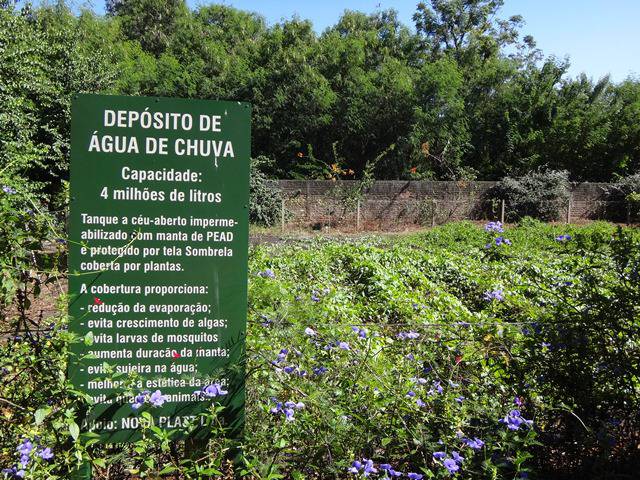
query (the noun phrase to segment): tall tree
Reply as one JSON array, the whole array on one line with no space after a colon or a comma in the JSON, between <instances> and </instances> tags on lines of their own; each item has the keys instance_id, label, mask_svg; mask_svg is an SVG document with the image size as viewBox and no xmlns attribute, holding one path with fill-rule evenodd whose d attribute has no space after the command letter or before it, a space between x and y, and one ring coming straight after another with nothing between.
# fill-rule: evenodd
<instances>
[{"instance_id":1,"label":"tall tree","mask_svg":"<svg viewBox=\"0 0 640 480\"><path fill-rule=\"evenodd\" d=\"M165 50L179 22L188 12L185 0L106 0L106 9L109 14L118 18L121 23L124 34L130 39L138 40L142 46L144 50L158 56Z\"/></svg>"}]
</instances>

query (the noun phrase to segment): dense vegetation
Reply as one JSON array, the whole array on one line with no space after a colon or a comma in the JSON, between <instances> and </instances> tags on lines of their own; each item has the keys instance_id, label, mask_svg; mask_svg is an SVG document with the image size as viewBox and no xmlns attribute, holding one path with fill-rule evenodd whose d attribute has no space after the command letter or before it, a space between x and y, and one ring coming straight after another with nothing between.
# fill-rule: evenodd
<instances>
[{"instance_id":1,"label":"dense vegetation","mask_svg":"<svg viewBox=\"0 0 640 480\"><path fill-rule=\"evenodd\" d=\"M64 373L70 343L84 340L68 334L64 294L56 316L35 319L30 308L45 286L64 278L70 100L75 91L245 100L253 103L252 219L268 224L275 222L279 200L267 177L359 178L362 190L375 178L507 178L497 186L496 197L507 199L518 215L554 219L569 180L619 180L613 190L638 214L640 197L640 82L567 77L567 62L542 56L531 37L521 37L522 18L499 19L500 0L434 0L416 6L415 30L400 24L394 11L345 12L335 25L318 35L308 21L295 18L270 26L258 15L217 4L189 9L182 0L109 0L105 16L86 10L76 13L64 3L17 9L11 0L0 0L0 345L0 467L7 478L62 479L83 460L92 463L96 478L204 477L234 470L250 479L385 477L486 479L631 478L639 469L640 239L637 231L599 224L581 228L544 225L527 218L506 232L501 225L453 224L405 239L372 238L352 243L322 241L252 248L250 263L250 323L247 341L248 426L235 468L227 462L235 448L216 419L221 408L214 399L207 419L212 439L204 455L196 456L171 433L153 425L151 398L141 398L142 440L130 445L97 445L90 434L81 434L76 419L87 399L69 385Z\"/></svg>"},{"instance_id":2,"label":"dense vegetation","mask_svg":"<svg viewBox=\"0 0 640 480\"><path fill-rule=\"evenodd\" d=\"M272 159L261 167L270 175L282 177L361 177L369 161L378 179L463 178L495 179L507 174L516 176L542 166L570 172L570 180L610 180L637 172L640 167L640 82L632 78L616 84L607 79L568 78L566 61L544 56L530 36L522 36L523 18L500 19L501 0L434 0L416 5L415 28L401 24L394 10L365 13L346 11L336 24L318 35L309 21L295 18L268 26L260 15L217 4L189 9L182 0L109 0L105 16L84 9L76 15L65 3L17 9L10 0L0 3L0 175L11 177L12 185L28 178L31 188L41 188L55 197L67 177L69 138L69 100L74 91L245 100L253 104L253 155Z\"/></svg>"},{"instance_id":3,"label":"dense vegetation","mask_svg":"<svg viewBox=\"0 0 640 480\"><path fill-rule=\"evenodd\" d=\"M601 478L631 478L638 468L639 391L640 238L637 231L597 223L585 228L551 226L526 219L517 227L506 230L494 222L482 228L469 224L452 224L407 238L372 238L353 243L328 241L256 247L251 251L247 380L247 424L241 461L235 469L250 478L386 478L402 471L402 478L516 479ZM69 478L67 472L80 458L91 458L96 478L156 478L159 471L185 478L201 478L225 470L226 449L230 447L215 419L220 407L213 407L209 416L213 438L207 453L195 459L185 453L183 443L170 441L172 434L148 423L143 428L145 439L131 445L98 446L89 435L80 434L73 418L84 400L67 385L63 372L69 342L76 341L66 330L67 317L63 314L47 320L44 331L23 333L0 346L1 399L0 464L10 476L24 468L25 478L44 479ZM152 405L131 413L149 419Z\"/></svg>"}]
</instances>

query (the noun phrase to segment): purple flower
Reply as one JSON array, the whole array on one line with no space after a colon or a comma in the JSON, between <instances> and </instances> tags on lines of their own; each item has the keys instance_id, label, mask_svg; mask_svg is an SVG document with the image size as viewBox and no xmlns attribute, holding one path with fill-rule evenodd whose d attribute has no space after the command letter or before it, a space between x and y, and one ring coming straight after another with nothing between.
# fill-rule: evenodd
<instances>
[{"instance_id":1,"label":"purple flower","mask_svg":"<svg viewBox=\"0 0 640 480\"><path fill-rule=\"evenodd\" d=\"M316 333L312 328L308 327L304 331L306 335L311 336L315 336L316 334Z\"/></svg>"},{"instance_id":2,"label":"purple flower","mask_svg":"<svg viewBox=\"0 0 640 480\"><path fill-rule=\"evenodd\" d=\"M445 459L443 463L444 467L448 470L449 474L453 475L455 473L459 470L460 467L458 465L455 460L451 459Z\"/></svg>"},{"instance_id":3,"label":"purple flower","mask_svg":"<svg viewBox=\"0 0 640 480\"><path fill-rule=\"evenodd\" d=\"M378 471L374 466L373 461L368 459L362 459L362 461L355 460L352 465L348 470L349 474L350 473L358 474L360 470L363 470L363 474L366 478L372 473L377 473Z\"/></svg>"},{"instance_id":4,"label":"purple flower","mask_svg":"<svg viewBox=\"0 0 640 480\"><path fill-rule=\"evenodd\" d=\"M465 399L465 397L464 396L460 396L455 398L455 401L461 404L462 404Z\"/></svg>"},{"instance_id":5,"label":"purple flower","mask_svg":"<svg viewBox=\"0 0 640 480\"><path fill-rule=\"evenodd\" d=\"M483 296L484 300L489 301L503 301L504 299L504 295L502 290L495 290L493 291L486 291Z\"/></svg>"},{"instance_id":6,"label":"purple flower","mask_svg":"<svg viewBox=\"0 0 640 480\"><path fill-rule=\"evenodd\" d=\"M314 302L319 302L320 300L320 299L315 293L311 295L311 300Z\"/></svg>"},{"instance_id":7,"label":"purple flower","mask_svg":"<svg viewBox=\"0 0 640 480\"><path fill-rule=\"evenodd\" d=\"M204 387L199 391L194 392L208 398L214 398L214 397L226 395L229 391L224 390L220 383L215 383Z\"/></svg>"},{"instance_id":8,"label":"purple flower","mask_svg":"<svg viewBox=\"0 0 640 480\"><path fill-rule=\"evenodd\" d=\"M342 341L338 343L338 347L343 350L350 350L349 344L346 342Z\"/></svg>"},{"instance_id":9,"label":"purple flower","mask_svg":"<svg viewBox=\"0 0 640 480\"><path fill-rule=\"evenodd\" d=\"M518 406L519 407L523 406L523 399L517 396L515 397L514 398L514 404Z\"/></svg>"},{"instance_id":10,"label":"purple flower","mask_svg":"<svg viewBox=\"0 0 640 480\"><path fill-rule=\"evenodd\" d=\"M484 227L485 232L490 232L501 233L504 231L502 223L499 221L495 221L497 222L488 222Z\"/></svg>"},{"instance_id":11,"label":"purple flower","mask_svg":"<svg viewBox=\"0 0 640 480\"><path fill-rule=\"evenodd\" d=\"M469 447L474 450L479 450L484 446L484 442L480 439L476 437L473 438L475 439L470 439L466 438L463 440L465 444Z\"/></svg>"},{"instance_id":12,"label":"purple flower","mask_svg":"<svg viewBox=\"0 0 640 480\"><path fill-rule=\"evenodd\" d=\"M263 327L269 327L272 322L266 315L262 314L261 313L260 317L263 321L262 320L261 324Z\"/></svg>"},{"instance_id":13,"label":"purple flower","mask_svg":"<svg viewBox=\"0 0 640 480\"><path fill-rule=\"evenodd\" d=\"M367 477L372 473L377 473L378 471L374 466L374 464L372 460L368 459L363 459L365 460L364 469L364 476Z\"/></svg>"},{"instance_id":14,"label":"purple flower","mask_svg":"<svg viewBox=\"0 0 640 480\"><path fill-rule=\"evenodd\" d=\"M380 469L385 471L385 475L384 478L395 477L400 477L402 476L402 472L398 472L398 471L393 469L393 468L390 464L386 463L381 463L380 465Z\"/></svg>"},{"instance_id":15,"label":"purple flower","mask_svg":"<svg viewBox=\"0 0 640 480\"><path fill-rule=\"evenodd\" d=\"M38 456L44 460L49 460L53 458L54 456L51 449L47 447L38 452Z\"/></svg>"},{"instance_id":16,"label":"purple flower","mask_svg":"<svg viewBox=\"0 0 640 480\"><path fill-rule=\"evenodd\" d=\"M453 451L451 455L453 459L456 463L460 464L464 461L464 457L460 456L458 452L454 451Z\"/></svg>"},{"instance_id":17,"label":"purple flower","mask_svg":"<svg viewBox=\"0 0 640 480\"><path fill-rule=\"evenodd\" d=\"M277 414L284 413L286 421L295 421L295 410L301 409L305 408L305 404L301 402L296 403L291 401L288 401L283 404L282 402L277 402L275 407L270 408L270 412L273 414Z\"/></svg>"},{"instance_id":18,"label":"purple flower","mask_svg":"<svg viewBox=\"0 0 640 480\"><path fill-rule=\"evenodd\" d=\"M495 245L498 246L505 245L509 246L513 243L510 240L501 236L500 237L496 237L494 241Z\"/></svg>"},{"instance_id":19,"label":"purple flower","mask_svg":"<svg viewBox=\"0 0 640 480\"><path fill-rule=\"evenodd\" d=\"M433 454L433 458L436 459L442 459L446 457L446 453L441 451L437 452L434 452Z\"/></svg>"},{"instance_id":20,"label":"purple flower","mask_svg":"<svg viewBox=\"0 0 640 480\"><path fill-rule=\"evenodd\" d=\"M160 390L157 390L151 394L149 398L149 402L155 407L159 407L163 405L168 399L168 396L162 394Z\"/></svg>"},{"instance_id":21,"label":"purple flower","mask_svg":"<svg viewBox=\"0 0 640 480\"><path fill-rule=\"evenodd\" d=\"M18 470L17 467L13 466L15 467L7 468L2 470L2 473L8 476L8 478L13 479L19 478L20 479L24 478L26 472L22 469Z\"/></svg>"},{"instance_id":22,"label":"purple flower","mask_svg":"<svg viewBox=\"0 0 640 480\"><path fill-rule=\"evenodd\" d=\"M356 333L361 338L366 338L367 336L367 331L358 327L354 326L352 326L352 331Z\"/></svg>"},{"instance_id":23,"label":"purple flower","mask_svg":"<svg viewBox=\"0 0 640 480\"><path fill-rule=\"evenodd\" d=\"M312 370L315 375L321 375L327 372L328 370L326 367L322 366L317 366L319 367L314 367Z\"/></svg>"},{"instance_id":24,"label":"purple flower","mask_svg":"<svg viewBox=\"0 0 640 480\"><path fill-rule=\"evenodd\" d=\"M407 474L407 476L409 479L420 480L423 478L423 475L421 474L411 472Z\"/></svg>"},{"instance_id":25,"label":"purple flower","mask_svg":"<svg viewBox=\"0 0 640 480\"><path fill-rule=\"evenodd\" d=\"M274 360L271 362L274 366L280 363L285 360L290 350L286 349L281 349L277 356L276 360Z\"/></svg>"},{"instance_id":26,"label":"purple flower","mask_svg":"<svg viewBox=\"0 0 640 480\"><path fill-rule=\"evenodd\" d=\"M555 238L556 241L562 243L564 243L570 241L572 237L571 236L567 234L563 234L556 237Z\"/></svg>"},{"instance_id":27,"label":"purple flower","mask_svg":"<svg viewBox=\"0 0 640 480\"><path fill-rule=\"evenodd\" d=\"M16 190L11 187L7 185L3 185L2 187L2 191L7 194L10 195L12 195L16 193Z\"/></svg>"},{"instance_id":28,"label":"purple flower","mask_svg":"<svg viewBox=\"0 0 640 480\"><path fill-rule=\"evenodd\" d=\"M362 467L363 466L361 462L357 460L352 461L352 465L348 470L349 473L352 473L357 474Z\"/></svg>"},{"instance_id":29,"label":"purple flower","mask_svg":"<svg viewBox=\"0 0 640 480\"><path fill-rule=\"evenodd\" d=\"M522 425L526 425L531 428L533 421L524 419L521 415L520 411L516 409L513 409L502 419L499 420L499 422L505 424L509 430L518 431Z\"/></svg>"},{"instance_id":30,"label":"purple flower","mask_svg":"<svg viewBox=\"0 0 640 480\"><path fill-rule=\"evenodd\" d=\"M258 276L260 276L264 278L275 278L275 274L272 270L267 268L263 271L258 273Z\"/></svg>"},{"instance_id":31,"label":"purple flower","mask_svg":"<svg viewBox=\"0 0 640 480\"><path fill-rule=\"evenodd\" d=\"M399 333L397 337L402 340L411 339L415 339L419 338L420 334L416 332L412 331L408 331L410 332L403 332Z\"/></svg>"},{"instance_id":32,"label":"purple flower","mask_svg":"<svg viewBox=\"0 0 640 480\"><path fill-rule=\"evenodd\" d=\"M415 400L417 401L416 402L417 406L421 408L426 406L426 403L419 398Z\"/></svg>"},{"instance_id":33,"label":"purple flower","mask_svg":"<svg viewBox=\"0 0 640 480\"><path fill-rule=\"evenodd\" d=\"M416 394L414 393L416 392L410 391L405 395L408 397L415 397Z\"/></svg>"},{"instance_id":34,"label":"purple flower","mask_svg":"<svg viewBox=\"0 0 640 480\"><path fill-rule=\"evenodd\" d=\"M30 456L31 453L34 447L32 442L28 439L24 439L23 441L16 449L19 454L22 455Z\"/></svg>"},{"instance_id":35,"label":"purple flower","mask_svg":"<svg viewBox=\"0 0 640 480\"><path fill-rule=\"evenodd\" d=\"M132 410L137 410L142 407L145 402L146 398L146 395L149 394L149 391L144 391L134 397L134 401L131 405Z\"/></svg>"}]
</instances>

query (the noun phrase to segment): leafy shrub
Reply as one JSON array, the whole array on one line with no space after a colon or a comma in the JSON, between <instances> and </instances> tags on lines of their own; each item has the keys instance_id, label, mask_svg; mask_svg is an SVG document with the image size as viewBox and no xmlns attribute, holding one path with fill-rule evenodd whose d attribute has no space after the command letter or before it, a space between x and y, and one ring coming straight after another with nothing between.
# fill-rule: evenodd
<instances>
[{"instance_id":1,"label":"leafy shrub","mask_svg":"<svg viewBox=\"0 0 640 480\"><path fill-rule=\"evenodd\" d=\"M432 479L458 478L466 480L541 478L593 478L592 472L608 471L633 476L639 455L635 438L640 428L639 340L640 276L640 235L633 229L617 229L603 222L586 227L556 226L529 220L510 230L495 221L480 228L468 222L448 225L405 238L373 238L355 243L321 240L294 244L253 247L250 251L249 318L247 341L247 424L237 476L249 478L361 478L369 467L380 471L368 478L384 478L384 467ZM0 346L0 396L4 401L0 411L8 421L0 423L0 467L16 466L16 448L26 439L39 441L38 452L47 446L55 456L49 460L35 458L27 477L38 480L64 478L80 458L92 462L95 478L156 478L164 473L186 478L221 475L229 443L215 421L220 408L214 402L207 417L212 440L198 462L189 459L184 442L174 440L176 433L151 424L152 407L138 414L147 422L142 426L143 439L127 446L91 445L91 438L79 433L73 418L82 402L66 383L64 375L67 347L74 340L64 329L64 315L40 337L14 339Z\"/></svg>"},{"instance_id":2,"label":"leafy shrub","mask_svg":"<svg viewBox=\"0 0 640 480\"><path fill-rule=\"evenodd\" d=\"M249 218L251 223L266 226L271 226L277 223L280 217L282 200L281 193L275 181L269 179L261 169L262 166L270 164L271 160L266 157L261 156L251 160L250 193L250 203Z\"/></svg>"},{"instance_id":3,"label":"leafy shrub","mask_svg":"<svg viewBox=\"0 0 640 480\"><path fill-rule=\"evenodd\" d=\"M622 178L616 182L608 192L611 197L616 198L621 198L625 204L628 212L632 217L636 217L640 215L640 172L632 175Z\"/></svg>"},{"instance_id":4,"label":"leafy shrub","mask_svg":"<svg viewBox=\"0 0 640 480\"><path fill-rule=\"evenodd\" d=\"M547 221L557 220L560 216L562 209L566 207L570 194L569 175L567 171L537 170L517 178L511 177L505 177L490 191L489 195L505 200L507 207L507 219L514 220L526 216L532 217Z\"/></svg>"},{"instance_id":5,"label":"leafy shrub","mask_svg":"<svg viewBox=\"0 0 640 480\"><path fill-rule=\"evenodd\" d=\"M620 179L613 186L620 192L626 195L633 193L640 193L640 172Z\"/></svg>"},{"instance_id":6,"label":"leafy shrub","mask_svg":"<svg viewBox=\"0 0 640 480\"><path fill-rule=\"evenodd\" d=\"M24 180L0 174L0 319L4 321L5 309L16 300L18 312L29 307L30 297L38 294L42 284L48 280L48 275L41 271L45 260L51 262L53 253L60 244L57 238L52 238L54 246L49 248L50 254L45 256L43 252L45 241L50 238L55 219L45 211L38 197L29 189ZM49 269L55 266L50 264Z\"/></svg>"}]
</instances>

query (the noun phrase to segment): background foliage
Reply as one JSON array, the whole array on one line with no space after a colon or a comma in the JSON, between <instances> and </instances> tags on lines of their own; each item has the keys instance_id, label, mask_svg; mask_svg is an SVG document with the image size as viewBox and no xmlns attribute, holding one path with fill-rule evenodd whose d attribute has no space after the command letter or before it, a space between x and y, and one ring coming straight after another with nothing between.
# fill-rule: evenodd
<instances>
[{"instance_id":1,"label":"background foliage","mask_svg":"<svg viewBox=\"0 0 640 480\"><path fill-rule=\"evenodd\" d=\"M20 9L5 1L0 14L0 162L12 175L26 177L54 200L68 174L69 98L75 91L242 100L253 103L253 155L272 159L261 168L269 175L284 178L325 178L327 171L353 172L352 177L361 178L367 164L394 146L376 165L374 176L381 179L460 178L498 179L506 175L519 176L540 167L568 171L571 180L606 181L636 173L640 167L640 82L633 78L614 84L607 78L567 77L568 62L544 56L530 36L522 36L522 17L500 18L501 0L436 0L416 5L415 29L400 23L393 9L364 13L346 10L336 24L318 35L310 22L296 17L268 26L262 16L223 5L204 5L191 9L181 0L109 0L104 17L88 10L74 11L64 2Z\"/></svg>"},{"instance_id":2,"label":"background foliage","mask_svg":"<svg viewBox=\"0 0 640 480\"><path fill-rule=\"evenodd\" d=\"M508 220L516 220L527 216L547 221L558 220L562 211L566 210L570 195L569 175L567 171L537 170L516 178L508 176L504 178L487 193L492 198L504 199L509 207Z\"/></svg>"}]
</instances>

